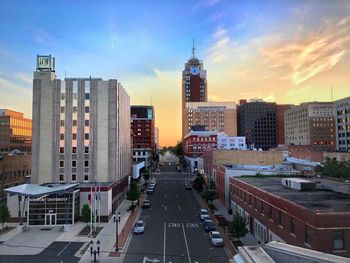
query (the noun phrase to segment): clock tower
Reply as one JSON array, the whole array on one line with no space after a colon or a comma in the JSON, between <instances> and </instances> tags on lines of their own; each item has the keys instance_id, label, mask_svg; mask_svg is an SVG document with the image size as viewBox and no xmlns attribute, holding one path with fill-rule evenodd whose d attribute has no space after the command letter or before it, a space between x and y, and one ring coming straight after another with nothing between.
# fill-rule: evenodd
<instances>
[{"instance_id":1,"label":"clock tower","mask_svg":"<svg viewBox=\"0 0 350 263\"><path fill-rule=\"evenodd\" d=\"M196 58L195 53L194 40L193 42L192 53L192 57L185 63L185 67L182 73L182 121L184 121L184 114L185 104L188 102L207 102L207 73L203 66L203 62ZM182 132L182 138L185 134L185 131ZM181 126L184 127L184 125Z\"/></svg>"}]
</instances>

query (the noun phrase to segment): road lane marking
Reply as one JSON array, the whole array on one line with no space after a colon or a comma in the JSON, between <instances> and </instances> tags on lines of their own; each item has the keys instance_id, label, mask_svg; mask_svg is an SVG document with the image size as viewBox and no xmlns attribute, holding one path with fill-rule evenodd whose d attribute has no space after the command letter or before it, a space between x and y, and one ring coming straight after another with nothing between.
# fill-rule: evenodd
<instances>
[{"instance_id":1,"label":"road lane marking","mask_svg":"<svg viewBox=\"0 0 350 263\"><path fill-rule=\"evenodd\" d=\"M188 245L186 236L184 227L183 223L181 223L182 225L183 234L184 234L185 243L187 251L189 263L191 263L190 255Z\"/></svg>"},{"instance_id":2,"label":"road lane marking","mask_svg":"<svg viewBox=\"0 0 350 263\"><path fill-rule=\"evenodd\" d=\"M179 212L180 210L180 206L178 206Z\"/></svg>"},{"instance_id":3,"label":"road lane marking","mask_svg":"<svg viewBox=\"0 0 350 263\"><path fill-rule=\"evenodd\" d=\"M71 244L71 243L70 241L61 251L58 255L57 253L57 257Z\"/></svg>"},{"instance_id":4,"label":"road lane marking","mask_svg":"<svg viewBox=\"0 0 350 263\"><path fill-rule=\"evenodd\" d=\"M165 210L166 212L166 206L164 206Z\"/></svg>"},{"instance_id":5,"label":"road lane marking","mask_svg":"<svg viewBox=\"0 0 350 263\"><path fill-rule=\"evenodd\" d=\"M165 259L166 247L166 222L164 222L164 236L163 251L163 263L165 263Z\"/></svg>"}]
</instances>

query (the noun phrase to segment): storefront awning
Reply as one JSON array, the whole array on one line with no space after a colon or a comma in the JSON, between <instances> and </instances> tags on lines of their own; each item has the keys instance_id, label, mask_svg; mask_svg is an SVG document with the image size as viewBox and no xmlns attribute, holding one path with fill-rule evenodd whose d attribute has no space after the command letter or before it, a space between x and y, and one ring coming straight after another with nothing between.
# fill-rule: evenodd
<instances>
[{"instance_id":1,"label":"storefront awning","mask_svg":"<svg viewBox=\"0 0 350 263\"><path fill-rule=\"evenodd\" d=\"M77 186L80 184L69 184L59 185L61 184L44 186L32 184L23 184L21 185L20 185L4 189L4 191L10 194L25 196L32 197L39 197L39 196L52 194L59 193L63 193L72 190Z\"/></svg>"}]
</instances>

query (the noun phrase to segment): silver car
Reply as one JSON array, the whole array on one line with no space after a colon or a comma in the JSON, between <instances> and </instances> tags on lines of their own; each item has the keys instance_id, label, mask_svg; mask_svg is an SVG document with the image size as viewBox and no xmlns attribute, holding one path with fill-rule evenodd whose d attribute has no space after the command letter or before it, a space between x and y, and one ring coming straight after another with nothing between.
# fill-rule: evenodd
<instances>
[{"instance_id":1,"label":"silver car","mask_svg":"<svg viewBox=\"0 0 350 263\"><path fill-rule=\"evenodd\" d=\"M141 220L140 220L136 222L133 229L133 233L135 234L139 234L144 233L145 227L145 225L143 221Z\"/></svg>"},{"instance_id":2,"label":"silver car","mask_svg":"<svg viewBox=\"0 0 350 263\"><path fill-rule=\"evenodd\" d=\"M209 236L210 244L213 246L223 246L223 239L219 232L217 231L211 231L209 232Z\"/></svg>"}]
</instances>

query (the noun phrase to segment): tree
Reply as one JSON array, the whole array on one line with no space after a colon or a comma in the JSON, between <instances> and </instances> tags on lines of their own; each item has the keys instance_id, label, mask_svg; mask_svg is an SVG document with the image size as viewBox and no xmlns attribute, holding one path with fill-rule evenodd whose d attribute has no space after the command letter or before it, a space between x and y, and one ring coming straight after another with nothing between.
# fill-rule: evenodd
<instances>
[{"instance_id":1,"label":"tree","mask_svg":"<svg viewBox=\"0 0 350 263\"><path fill-rule=\"evenodd\" d=\"M193 186L197 191L201 192L203 188L203 186L205 182L203 176L199 174L197 174L197 175L193 182Z\"/></svg>"},{"instance_id":2,"label":"tree","mask_svg":"<svg viewBox=\"0 0 350 263\"><path fill-rule=\"evenodd\" d=\"M204 196L207 202L210 201L212 201L217 197L216 188L215 182L212 180L210 180L209 184L204 193Z\"/></svg>"},{"instance_id":3,"label":"tree","mask_svg":"<svg viewBox=\"0 0 350 263\"><path fill-rule=\"evenodd\" d=\"M86 223L90 222L91 218L91 210L89 205L87 204L85 204L82 208L82 212L81 221Z\"/></svg>"},{"instance_id":4,"label":"tree","mask_svg":"<svg viewBox=\"0 0 350 263\"><path fill-rule=\"evenodd\" d=\"M3 227L4 225L4 223L6 223L10 217L10 213L7 206L5 204L1 204L0 207L0 221Z\"/></svg>"},{"instance_id":5,"label":"tree","mask_svg":"<svg viewBox=\"0 0 350 263\"><path fill-rule=\"evenodd\" d=\"M139 198L140 192L139 185L134 181L132 182L131 182L129 191L127 193L127 199L133 202L137 200Z\"/></svg>"},{"instance_id":6,"label":"tree","mask_svg":"<svg viewBox=\"0 0 350 263\"><path fill-rule=\"evenodd\" d=\"M240 238L245 236L248 232L246 219L236 212L233 218L232 222L229 223L228 228L228 232L239 241Z\"/></svg>"},{"instance_id":7,"label":"tree","mask_svg":"<svg viewBox=\"0 0 350 263\"><path fill-rule=\"evenodd\" d=\"M142 173L142 176L143 178L146 182L147 183L150 177L150 174L148 170L146 169L144 169Z\"/></svg>"},{"instance_id":8,"label":"tree","mask_svg":"<svg viewBox=\"0 0 350 263\"><path fill-rule=\"evenodd\" d=\"M317 172L324 176L329 177L333 177L341 179L350 179L350 161L343 161L339 162L335 160L331 159L326 161L323 166L317 166L315 170Z\"/></svg>"},{"instance_id":9,"label":"tree","mask_svg":"<svg viewBox=\"0 0 350 263\"><path fill-rule=\"evenodd\" d=\"M178 142L177 144L173 149L173 153L177 156L179 157L183 155L182 148L182 142Z\"/></svg>"}]
</instances>

